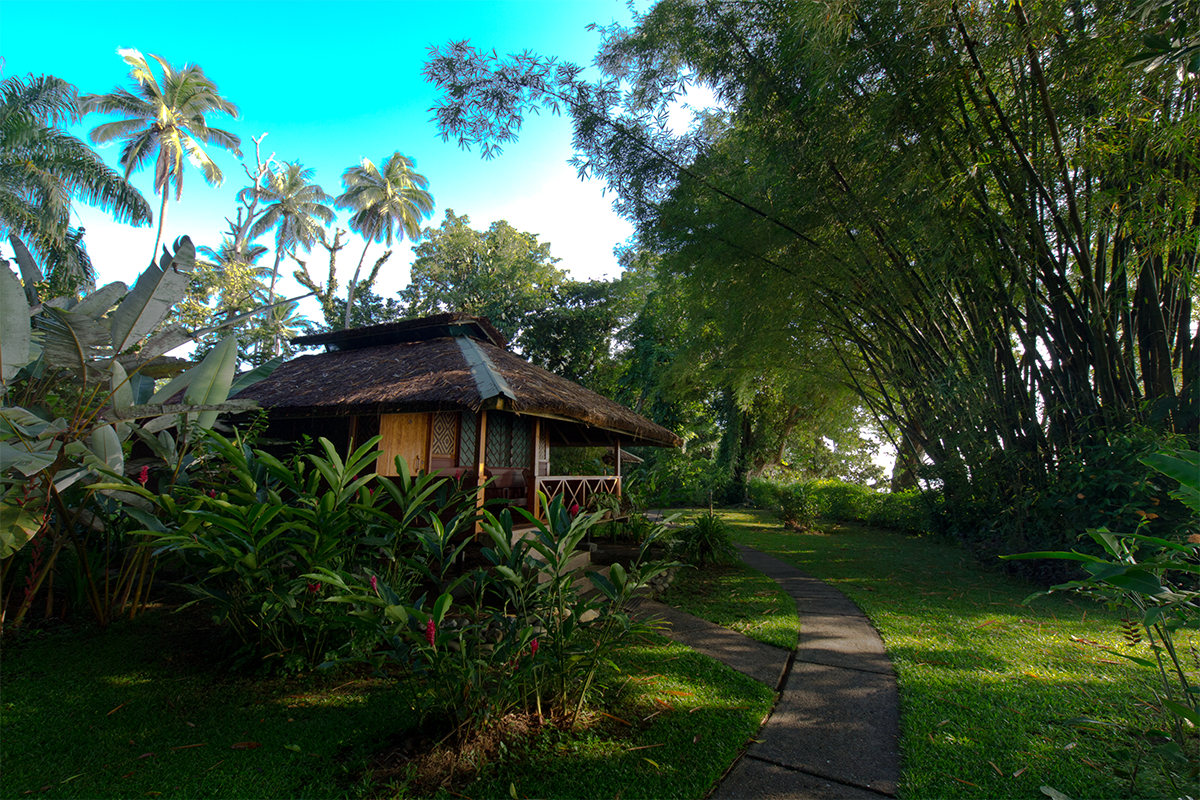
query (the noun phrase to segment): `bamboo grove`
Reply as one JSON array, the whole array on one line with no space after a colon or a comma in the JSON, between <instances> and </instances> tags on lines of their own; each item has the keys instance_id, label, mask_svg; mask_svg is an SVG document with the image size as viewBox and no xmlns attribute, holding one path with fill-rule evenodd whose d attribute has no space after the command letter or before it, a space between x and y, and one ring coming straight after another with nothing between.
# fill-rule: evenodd
<instances>
[{"instance_id":1,"label":"bamboo grove","mask_svg":"<svg viewBox=\"0 0 1200 800\"><path fill-rule=\"evenodd\" d=\"M1188 2L896 3L677 2L665 0L627 28L607 28L597 62L605 78L588 84L577 68L528 55L496 60L461 42L433 51L426 73L449 90L436 114L445 135L490 149L513 137L522 113L541 105L573 116L580 170L607 179L623 212L637 220L642 245L661 254L662 271L687 284L693 332L759 372L799 372L832 359L865 402L900 434L902 458L920 469L959 511L956 526L1004 527L1008 546L1024 547L1063 523L1062 498L1085 497L1075 479L1099 483L1145 448L1179 436L1196 445L1200 390L1200 340L1195 303L1200 232L1200 124L1196 112L1197 72L1186 58L1133 61L1150 45L1193 51L1200 10ZM666 111L689 85L710 86L721 103L682 135L665 126Z\"/></svg>"}]
</instances>

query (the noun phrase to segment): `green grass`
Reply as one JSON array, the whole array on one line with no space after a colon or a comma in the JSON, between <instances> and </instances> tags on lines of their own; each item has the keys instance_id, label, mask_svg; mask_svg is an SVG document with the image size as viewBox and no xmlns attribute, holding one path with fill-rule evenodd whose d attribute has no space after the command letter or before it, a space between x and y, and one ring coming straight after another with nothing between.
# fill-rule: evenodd
<instances>
[{"instance_id":1,"label":"green grass","mask_svg":"<svg viewBox=\"0 0 1200 800\"><path fill-rule=\"evenodd\" d=\"M773 690L679 644L651 636L638 646L622 651L617 659L623 678L614 682L625 687L611 701L610 711L629 725L615 724L625 736L584 737L547 736L517 752L513 759L500 765L494 775L460 791L470 797L508 797L510 783L521 797L579 798L617 797L636 798L703 798L758 729L774 701Z\"/></svg>"},{"instance_id":2,"label":"green grass","mask_svg":"<svg viewBox=\"0 0 1200 800\"><path fill-rule=\"evenodd\" d=\"M0 797L17 797L27 793L58 797L356 797L367 788L358 777L388 738L414 721L387 684L345 672L293 678L250 679L234 677L196 651L182 617L153 613L138 621L115 626L107 632L61 632L4 644L0 728ZM614 655L608 670L611 686L599 695L614 718L590 732L567 734L549 730L515 747L465 792L471 797L506 796L511 782L522 796L701 797L758 729L774 698L769 688L660 637L649 637Z\"/></svg>"},{"instance_id":3,"label":"green grass","mask_svg":"<svg viewBox=\"0 0 1200 800\"><path fill-rule=\"evenodd\" d=\"M1078 716L1143 729L1163 726L1152 707L1151 672L1115 655L1111 650L1151 658L1145 645L1131 649L1122 640L1119 615L1072 595L1055 595L1021 604L1037 588L980 565L958 548L929 537L915 538L881 530L835 525L815 534L788 533L767 512L724 511L736 539L801 568L844 592L864 610L880 633L896 670L901 697L903 797L1042 797L1040 786L1049 785L1075 798L1129 797L1129 781L1115 778L1112 769L1128 765L1110 754L1115 748L1145 745L1113 729L1072 727L1065 721ZM1144 765L1135 791L1152 797L1172 792Z\"/></svg>"},{"instance_id":4,"label":"green grass","mask_svg":"<svg viewBox=\"0 0 1200 800\"><path fill-rule=\"evenodd\" d=\"M699 569L681 568L669 589L659 599L670 606L739 632L764 643L790 649L796 646L800 623L794 601L780 589L776 582L744 564L732 565L710 565Z\"/></svg>"}]
</instances>

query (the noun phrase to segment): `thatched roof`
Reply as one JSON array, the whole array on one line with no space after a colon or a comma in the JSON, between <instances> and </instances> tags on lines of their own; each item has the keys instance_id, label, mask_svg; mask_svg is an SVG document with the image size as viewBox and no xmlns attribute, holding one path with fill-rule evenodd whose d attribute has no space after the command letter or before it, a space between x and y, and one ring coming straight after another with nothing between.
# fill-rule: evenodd
<instances>
[{"instance_id":1,"label":"thatched roof","mask_svg":"<svg viewBox=\"0 0 1200 800\"><path fill-rule=\"evenodd\" d=\"M365 327L334 331L291 339L293 344L305 346L324 344L330 351L355 349L399 342L415 342L450 336L463 335L506 348L508 343L504 335L493 326L488 319L459 312L452 312Z\"/></svg>"},{"instance_id":2,"label":"thatched roof","mask_svg":"<svg viewBox=\"0 0 1200 800\"><path fill-rule=\"evenodd\" d=\"M343 347L335 352L297 357L279 367L271 376L241 392L237 399L252 399L279 416L328 416L385 413L495 409L573 422L622 434L632 445L680 446L681 440L671 432L607 398L527 362L496 343L481 324L487 321L462 315L441 315L437 317L295 340ZM430 319L459 328L464 333L414 341L395 341L418 331L431 331Z\"/></svg>"}]
</instances>

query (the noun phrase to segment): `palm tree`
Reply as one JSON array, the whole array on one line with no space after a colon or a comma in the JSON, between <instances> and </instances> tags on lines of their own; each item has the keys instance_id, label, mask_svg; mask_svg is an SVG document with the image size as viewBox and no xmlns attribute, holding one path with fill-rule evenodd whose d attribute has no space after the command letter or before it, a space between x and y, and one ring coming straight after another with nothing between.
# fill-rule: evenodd
<instances>
[{"instance_id":1,"label":"palm tree","mask_svg":"<svg viewBox=\"0 0 1200 800\"><path fill-rule=\"evenodd\" d=\"M58 268L76 266L82 274L71 276L89 284L95 282L90 260L81 243L82 231L69 224L73 197L112 213L117 220L138 225L151 223L153 212L144 197L82 141L58 128L79 118L76 87L54 76L31 76L9 78L0 83L0 225L42 257L51 275Z\"/></svg>"},{"instance_id":2,"label":"palm tree","mask_svg":"<svg viewBox=\"0 0 1200 800\"><path fill-rule=\"evenodd\" d=\"M305 168L298 161L284 164L268 173L266 186L243 189L239 194L239 199L255 191L269 203L250 229L249 238L254 239L275 227L276 233L274 265L267 305L274 303L276 280L281 259L285 252L301 247L308 252L319 237L324 225L331 223L336 215L327 204L334 200L318 185L311 182L314 172L311 168Z\"/></svg>"},{"instance_id":3,"label":"palm tree","mask_svg":"<svg viewBox=\"0 0 1200 800\"><path fill-rule=\"evenodd\" d=\"M427 190L428 178L414 171L415 162L398 151L383 161L381 169L365 157L359 165L346 169L343 175L344 193L337 198L337 205L355 212L349 223L351 228L364 237L365 246L353 278L349 284L345 314L344 327L349 328L355 290L367 249L372 241L385 241L390 248L394 237L401 241L406 235L411 241L419 235L421 221L432 213L434 205L432 196Z\"/></svg>"},{"instance_id":4,"label":"palm tree","mask_svg":"<svg viewBox=\"0 0 1200 800\"><path fill-rule=\"evenodd\" d=\"M207 77L199 66L189 65L177 70L158 55L150 55L162 68L162 80L158 80L149 64L139 51L132 49L117 49L130 68L130 76L137 84L133 91L120 87L105 95L87 95L80 98L80 111L124 115L124 119L100 124L91 131L90 140L99 144L120 140L124 141L119 160L126 177L155 157L154 189L162 198L153 257L156 258L162 237L168 199L167 189L173 183L177 202L182 193L184 157L196 165L210 185L217 186L224 180L221 170L203 148L202 144L216 144L240 156L240 138L229 131L209 126L205 114L225 113L237 119L238 108L219 94L216 84Z\"/></svg>"}]
</instances>

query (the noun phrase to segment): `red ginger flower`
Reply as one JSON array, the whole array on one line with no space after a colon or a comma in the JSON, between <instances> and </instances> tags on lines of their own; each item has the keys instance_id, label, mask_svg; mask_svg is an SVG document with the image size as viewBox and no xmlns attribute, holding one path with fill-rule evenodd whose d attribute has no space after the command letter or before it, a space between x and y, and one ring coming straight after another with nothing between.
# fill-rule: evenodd
<instances>
[{"instance_id":1,"label":"red ginger flower","mask_svg":"<svg viewBox=\"0 0 1200 800\"><path fill-rule=\"evenodd\" d=\"M578 503L574 503L569 510L571 515L574 516L579 513L580 507Z\"/></svg>"},{"instance_id":2,"label":"red ginger flower","mask_svg":"<svg viewBox=\"0 0 1200 800\"><path fill-rule=\"evenodd\" d=\"M537 651L539 647L539 642L536 638L531 641L531 656L536 656Z\"/></svg>"},{"instance_id":3,"label":"red ginger flower","mask_svg":"<svg viewBox=\"0 0 1200 800\"><path fill-rule=\"evenodd\" d=\"M427 622L425 634L426 639L431 647L435 645L436 625L432 617Z\"/></svg>"},{"instance_id":4,"label":"red ginger flower","mask_svg":"<svg viewBox=\"0 0 1200 800\"><path fill-rule=\"evenodd\" d=\"M139 475L137 479L142 486L145 486L148 481L149 477L149 466L143 466Z\"/></svg>"},{"instance_id":5,"label":"red ginger flower","mask_svg":"<svg viewBox=\"0 0 1200 800\"><path fill-rule=\"evenodd\" d=\"M371 588L377 595L379 594L377 577L373 574L370 578L370 582Z\"/></svg>"}]
</instances>

